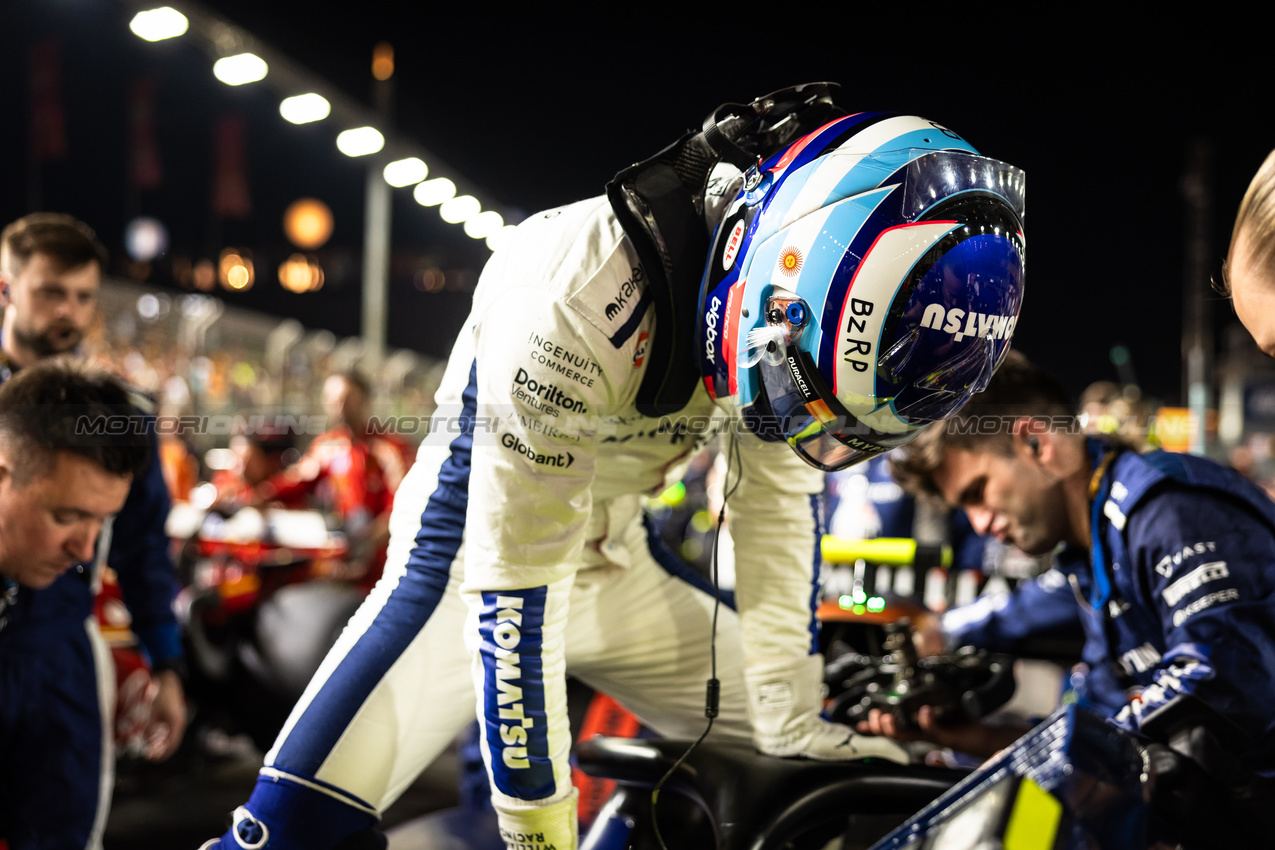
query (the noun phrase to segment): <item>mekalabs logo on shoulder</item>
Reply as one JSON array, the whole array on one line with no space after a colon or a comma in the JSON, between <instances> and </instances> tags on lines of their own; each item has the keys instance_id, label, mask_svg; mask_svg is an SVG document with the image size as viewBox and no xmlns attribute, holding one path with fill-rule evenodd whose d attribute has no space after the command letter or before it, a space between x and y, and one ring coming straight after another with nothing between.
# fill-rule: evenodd
<instances>
[{"instance_id":1,"label":"mekalabs logo on shoulder","mask_svg":"<svg viewBox=\"0 0 1275 850\"><path fill-rule=\"evenodd\" d=\"M640 297L645 287L644 273L640 267L634 266L631 270L631 277L619 286L616 297L604 308L605 318L609 321L613 320L625 310L632 302Z\"/></svg>"},{"instance_id":2,"label":"mekalabs logo on shoulder","mask_svg":"<svg viewBox=\"0 0 1275 850\"><path fill-rule=\"evenodd\" d=\"M520 367L515 376L512 393L515 398L528 404L532 407L557 416L559 410L575 413L584 414L588 412L587 406L582 402L564 393L556 384L546 384L532 378L525 369Z\"/></svg>"}]
</instances>

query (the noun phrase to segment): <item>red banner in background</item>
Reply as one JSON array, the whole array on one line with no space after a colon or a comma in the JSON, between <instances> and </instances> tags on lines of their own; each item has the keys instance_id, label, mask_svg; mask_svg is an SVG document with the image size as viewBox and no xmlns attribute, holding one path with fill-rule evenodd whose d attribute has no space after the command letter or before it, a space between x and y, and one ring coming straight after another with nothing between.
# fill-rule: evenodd
<instances>
[{"instance_id":1,"label":"red banner in background","mask_svg":"<svg viewBox=\"0 0 1275 850\"><path fill-rule=\"evenodd\" d=\"M130 113L129 117L130 139L130 182L138 188L147 189L157 188L162 180L162 166L156 132L156 118L155 95L158 81L153 77L143 77L133 82L130 91Z\"/></svg>"},{"instance_id":2,"label":"red banner in background","mask_svg":"<svg viewBox=\"0 0 1275 850\"><path fill-rule=\"evenodd\" d=\"M212 196L213 213L224 218L245 218L251 213L251 206L244 145L245 125L243 118L236 115L224 115L217 119L214 131L214 180Z\"/></svg>"},{"instance_id":3,"label":"red banner in background","mask_svg":"<svg viewBox=\"0 0 1275 850\"><path fill-rule=\"evenodd\" d=\"M36 161L58 160L66 154L67 148L64 114L61 99L61 43L55 39L49 39L34 46L30 51L31 107L31 126L30 147L32 158Z\"/></svg>"}]
</instances>

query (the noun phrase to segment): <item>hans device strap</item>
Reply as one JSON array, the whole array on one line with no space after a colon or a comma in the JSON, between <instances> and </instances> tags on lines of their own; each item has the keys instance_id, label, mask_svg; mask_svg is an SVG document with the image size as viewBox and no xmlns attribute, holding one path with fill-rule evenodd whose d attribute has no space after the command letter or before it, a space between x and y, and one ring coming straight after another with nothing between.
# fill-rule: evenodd
<instances>
[{"instance_id":1,"label":"hans device strap","mask_svg":"<svg viewBox=\"0 0 1275 850\"><path fill-rule=\"evenodd\" d=\"M636 409L645 416L657 417L676 413L688 403L699 377L694 349L702 273L710 247L710 233L716 222L706 222L704 199L709 175L719 162L730 162L745 174L745 181L754 178L763 159L804 134L845 113L831 102L836 83L810 83L772 93L747 104L722 104L705 119L702 129L690 132L652 157L619 172L606 188L609 201L645 271L657 321L648 363L636 400Z\"/></svg>"}]
</instances>

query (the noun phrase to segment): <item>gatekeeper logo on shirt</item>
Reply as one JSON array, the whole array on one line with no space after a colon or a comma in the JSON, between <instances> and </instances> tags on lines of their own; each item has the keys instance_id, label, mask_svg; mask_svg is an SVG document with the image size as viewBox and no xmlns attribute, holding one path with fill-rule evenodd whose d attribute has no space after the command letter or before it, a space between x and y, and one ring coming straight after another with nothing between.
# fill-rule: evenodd
<instances>
[{"instance_id":1,"label":"gatekeeper logo on shirt","mask_svg":"<svg viewBox=\"0 0 1275 850\"><path fill-rule=\"evenodd\" d=\"M638 339L633 357L633 367L636 369L643 365L647 348L647 342L649 338L649 332L642 331Z\"/></svg>"}]
</instances>

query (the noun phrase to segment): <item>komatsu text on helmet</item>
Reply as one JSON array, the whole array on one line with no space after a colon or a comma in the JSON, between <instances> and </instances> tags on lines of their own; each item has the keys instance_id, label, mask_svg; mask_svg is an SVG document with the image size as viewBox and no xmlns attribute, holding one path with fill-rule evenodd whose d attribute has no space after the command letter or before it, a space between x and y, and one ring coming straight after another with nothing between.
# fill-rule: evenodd
<instances>
[{"instance_id":1,"label":"komatsu text on helmet","mask_svg":"<svg viewBox=\"0 0 1275 850\"><path fill-rule=\"evenodd\" d=\"M697 356L709 393L742 407L747 422L762 438L786 440L805 461L824 470L837 470L907 442L927 424L949 417L986 384L1009 347L1023 296L1024 243L1023 224L1024 175L1021 170L981 155L955 132L920 117L860 112L835 119L783 148L749 171L718 225L701 285Z\"/></svg>"}]
</instances>

